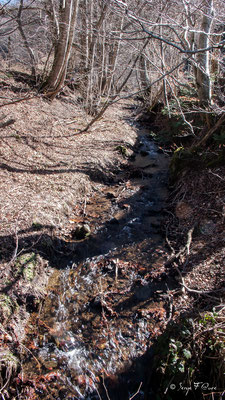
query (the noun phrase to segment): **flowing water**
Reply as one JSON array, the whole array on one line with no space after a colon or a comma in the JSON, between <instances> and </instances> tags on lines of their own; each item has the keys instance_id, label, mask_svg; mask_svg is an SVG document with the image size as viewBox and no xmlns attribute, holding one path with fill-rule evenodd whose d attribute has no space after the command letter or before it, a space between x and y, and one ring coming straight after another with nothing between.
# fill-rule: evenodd
<instances>
[{"instance_id":1,"label":"flowing water","mask_svg":"<svg viewBox=\"0 0 225 400\"><path fill-rule=\"evenodd\" d=\"M163 265L166 255L161 230L164 203L167 197L167 185L168 159L143 132L139 139L139 146L128 168L121 172L110 188L95 196L87 202L85 213L86 223L91 224L91 235L83 240L72 240L71 244L74 254L64 270L55 270L50 279L47 297L39 314L34 314L27 340L33 342L33 353L35 357L30 357L24 365L24 374L30 377L42 376L46 385L37 385L36 391L42 399L129 399L137 391L135 399L144 399L144 389L151 363L151 353L150 348L152 341L162 328L166 315L165 305L158 294L167 289L163 277Z\"/></svg>"}]
</instances>

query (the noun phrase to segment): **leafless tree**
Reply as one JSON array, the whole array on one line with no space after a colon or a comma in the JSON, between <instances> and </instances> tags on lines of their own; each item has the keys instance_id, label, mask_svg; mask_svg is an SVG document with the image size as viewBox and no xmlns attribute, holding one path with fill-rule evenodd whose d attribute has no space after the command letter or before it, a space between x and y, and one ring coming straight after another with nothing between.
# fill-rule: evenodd
<instances>
[{"instance_id":1,"label":"leafless tree","mask_svg":"<svg viewBox=\"0 0 225 400\"><path fill-rule=\"evenodd\" d=\"M53 1L50 1L52 19L54 23L55 32L54 55L54 59L51 70L47 79L43 86L43 90L48 98L54 99L57 94L62 88L66 76L67 68L71 52L74 37L77 13L78 8L79 0L60 0L59 4L59 8L57 10Z\"/></svg>"}]
</instances>

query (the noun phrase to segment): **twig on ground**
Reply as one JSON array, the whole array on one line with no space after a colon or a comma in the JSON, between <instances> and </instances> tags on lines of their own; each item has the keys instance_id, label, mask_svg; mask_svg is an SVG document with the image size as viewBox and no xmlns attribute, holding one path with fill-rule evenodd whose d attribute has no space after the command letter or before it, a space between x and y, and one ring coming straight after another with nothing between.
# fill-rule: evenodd
<instances>
[{"instance_id":1,"label":"twig on ground","mask_svg":"<svg viewBox=\"0 0 225 400\"><path fill-rule=\"evenodd\" d=\"M32 99L38 96L29 96L24 98L23 98L11 101L12 102L5 103L0 105L0 108L6 106L11 105L24 101Z\"/></svg>"},{"instance_id":2,"label":"twig on ground","mask_svg":"<svg viewBox=\"0 0 225 400\"><path fill-rule=\"evenodd\" d=\"M19 239L18 238L18 219L16 223L15 234L15 238L16 244L14 252L12 257L8 264L8 266L11 266L12 262L13 263L17 256L18 250Z\"/></svg>"},{"instance_id":3,"label":"twig on ground","mask_svg":"<svg viewBox=\"0 0 225 400\"><path fill-rule=\"evenodd\" d=\"M109 394L107 388L105 384L104 377L104 373L102 376L103 382L103 386L105 390L106 394L108 400L111 400L109 396Z\"/></svg>"},{"instance_id":4,"label":"twig on ground","mask_svg":"<svg viewBox=\"0 0 225 400\"><path fill-rule=\"evenodd\" d=\"M24 345L21 343L18 344L23 348L28 352L29 352L36 362L39 370L41 369L41 364L31 351Z\"/></svg>"},{"instance_id":5,"label":"twig on ground","mask_svg":"<svg viewBox=\"0 0 225 400\"><path fill-rule=\"evenodd\" d=\"M95 389L98 395L100 400L102 400L102 398L96 385L95 388Z\"/></svg>"},{"instance_id":6,"label":"twig on ground","mask_svg":"<svg viewBox=\"0 0 225 400\"><path fill-rule=\"evenodd\" d=\"M169 242L168 233L168 225L166 228L166 241L171 251L171 255L175 255L175 250L172 246L170 240Z\"/></svg>"},{"instance_id":7,"label":"twig on ground","mask_svg":"<svg viewBox=\"0 0 225 400\"><path fill-rule=\"evenodd\" d=\"M219 292L225 289L214 289L207 291L202 291L194 289L189 288L185 283L184 279L181 272L179 268L174 264L174 266L179 275L181 279L181 281L180 285L182 286L182 291L184 294L185 290L186 290L191 293L195 293L199 295L205 295L207 297L218 300L218 298L213 296L208 295L211 293Z\"/></svg>"},{"instance_id":8,"label":"twig on ground","mask_svg":"<svg viewBox=\"0 0 225 400\"><path fill-rule=\"evenodd\" d=\"M8 121L0 123L0 128L4 128L8 126L13 124L13 122L14 124L16 120L14 119L9 119Z\"/></svg>"},{"instance_id":9,"label":"twig on ground","mask_svg":"<svg viewBox=\"0 0 225 400\"><path fill-rule=\"evenodd\" d=\"M142 384L142 382L141 382L136 392L130 397L129 396L129 400L132 400L140 391Z\"/></svg>"},{"instance_id":10,"label":"twig on ground","mask_svg":"<svg viewBox=\"0 0 225 400\"><path fill-rule=\"evenodd\" d=\"M87 200L86 194L85 197L83 211L83 216L87 215L86 214L86 210Z\"/></svg>"},{"instance_id":11,"label":"twig on ground","mask_svg":"<svg viewBox=\"0 0 225 400\"><path fill-rule=\"evenodd\" d=\"M3 386L4 387L0 388L0 393L3 399L4 399L3 392L2 394L3 391L7 386L10 380L11 376L11 374L9 374L9 375L6 382Z\"/></svg>"},{"instance_id":12,"label":"twig on ground","mask_svg":"<svg viewBox=\"0 0 225 400\"><path fill-rule=\"evenodd\" d=\"M166 298L168 298L169 308L169 315L167 319L166 323L170 323L168 322L172 319L173 313L173 295L171 295L168 285L166 284L167 289L167 293Z\"/></svg>"},{"instance_id":13,"label":"twig on ground","mask_svg":"<svg viewBox=\"0 0 225 400\"><path fill-rule=\"evenodd\" d=\"M204 291L202 291L194 289L189 288L184 282L184 280L182 276L183 283L182 281L182 285L188 292L193 293L195 293L201 295L205 295L210 298L215 299L219 300L217 299L219 298L214 297L209 295L209 293L214 293L222 291L224 291L224 289L220 288L222 289L214 289L207 291L202 290Z\"/></svg>"},{"instance_id":14,"label":"twig on ground","mask_svg":"<svg viewBox=\"0 0 225 400\"><path fill-rule=\"evenodd\" d=\"M225 181L225 179L219 175L215 173L210 170L209 169L209 173L210 173L215 176L222 180L223 181Z\"/></svg>"},{"instance_id":15,"label":"twig on ground","mask_svg":"<svg viewBox=\"0 0 225 400\"><path fill-rule=\"evenodd\" d=\"M192 240L192 236L195 226L193 226L188 232L188 237L186 245L187 253L188 256L190 253L190 247Z\"/></svg>"},{"instance_id":16,"label":"twig on ground","mask_svg":"<svg viewBox=\"0 0 225 400\"><path fill-rule=\"evenodd\" d=\"M116 259L115 274L115 281L116 285L118 281L118 271L119 261L120 260Z\"/></svg>"},{"instance_id":17,"label":"twig on ground","mask_svg":"<svg viewBox=\"0 0 225 400\"><path fill-rule=\"evenodd\" d=\"M192 240L192 236L195 226L195 224L188 232L187 238L187 242L186 242L185 246L184 246L176 253L174 253L174 250L171 245L167 237L166 236L166 240L169 246L172 251L172 253L170 257L167 261L166 263L167 265L172 263L173 261L177 259L183 254L184 254L186 250L187 252L188 257L190 253L190 247ZM187 259L186 262L187 264Z\"/></svg>"}]
</instances>

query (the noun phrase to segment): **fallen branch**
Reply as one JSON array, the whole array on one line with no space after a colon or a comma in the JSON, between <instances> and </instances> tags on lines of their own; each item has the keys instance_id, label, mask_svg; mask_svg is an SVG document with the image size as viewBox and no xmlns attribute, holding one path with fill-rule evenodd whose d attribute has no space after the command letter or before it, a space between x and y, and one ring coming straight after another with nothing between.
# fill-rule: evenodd
<instances>
[{"instance_id":1,"label":"fallen branch","mask_svg":"<svg viewBox=\"0 0 225 400\"><path fill-rule=\"evenodd\" d=\"M218 298L213 296L211 296L208 294L223 291L225 290L223 288L219 289L214 289L207 291L202 291L194 289L189 288L185 283L184 279L180 270L175 264L174 266L180 277L181 281L180 285L182 286L182 292L186 291L185 290L191 293L195 293L199 295L205 295L207 297L218 300Z\"/></svg>"},{"instance_id":2,"label":"fallen branch","mask_svg":"<svg viewBox=\"0 0 225 400\"><path fill-rule=\"evenodd\" d=\"M0 123L0 128L4 128L8 126L13 124L13 122L14 124L16 120L14 119L9 119L8 121Z\"/></svg>"},{"instance_id":3,"label":"fallen branch","mask_svg":"<svg viewBox=\"0 0 225 400\"><path fill-rule=\"evenodd\" d=\"M20 102L29 100L34 98L38 96L29 96L24 98L23 98L11 101L12 102L5 103L0 105L0 108L8 105L12 105Z\"/></svg>"},{"instance_id":4,"label":"fallen branch","mask_svg":"<svg viewBox=\"0 0 225 400\"><path fill-rule=\"evenodd\" d=\"M139 386L137 391L128 399L131 400L140 392L140 390L142 385L142 381Z\"/></svg>"},{"instance_id":5,"label":"fallen branch","mask_svg":"<svg viewBox=\"0 0 225 400\"><path fill-rule=\"evenodd\" d=\"M18 250L19 241L18 236L18 227L16 223L15 234L15 241L16 243L14 252L12 257L8 264L8 266L11 266L12 262L13 263L17 256ZM18 224L18 221L17 222Z\"/></svg>"},{"instance_id":6,"label":"fallen branch","mask_svg":"<svg viewBox=\"0 0 225 400\"><path fill-rule=\"evenodd\" d=\"M106 394L108 400L111 400L109 396L109 394L107 388L105 384L104 378L104 374L103 376L102 374L103 386L105 390Z\"/></svg>"},{"instance_id":7,"label":"fallen branch","mask_svg":"<svg viewBox=\"0 0 225 400\"><path fill-rule=\"evenodd\" d=\"M210 173L215 176L222 180L223 181L225 181L225 179L219 175L215 173L210 170L209 169L209 173Z\"/></svg>"},{"instance_id":8,"label":"fallen branch","mask_svg":"<svg viewBox=\"0 0 225 400\"><path fill-rule=\"evenodd\" d=\"M186 246L187 251L187 255L191 254L190 253L190 247L192 240L192 236L195 226L193 226L188 232L188 236Z\"/></svg>"},{"instance_id":9,"label":"fallen branch","mask_svg":"<svg viewBox=\"0 0 225 400\"><path fill-rule=\"evenodd\" d=\"M183 254L184 254L186 250L188 256L190 253L190 247L192 240L192 236L195 226L195 224L188 232L187 237L187 241L185 245L176 253L174 253L174 250L171 245L167 236L166 237L166 241L168 245L172 251L172 254L168 260L167 259L166 265L168 265L170 264L177 259ZM187 264L187 261L186 262Z\"/></svg>"},{"instance_id":10,"label":"fallen branch","mask_svg":"<svg viewBox=\"0 0 225 400\"><path fill-rule=\"evenodd\" d=\"M208 294L217 292L224 291L224 289L223 288L219 289L214 289L207 291L202 291L194 289L192 289L186 286L187 285L183 283L184 288L188 291L194 293L201 295L206 295L206 296L214 299L218 299L217 298L210 296L208 296Z\"/></svg>"},{"instance_id":11,"label":"fallen branch","mask_svg":"<svg viewBox=\"0 0 225 400\"><path fill-rule=\"evenodd\" d=\"M207 133L197 144L193 146L195 149L198 148L206 143L206 142L214 133L223 123L225 120L225 113L223 113L219 120L217 122Z\"/></svg>"}]
</instances>

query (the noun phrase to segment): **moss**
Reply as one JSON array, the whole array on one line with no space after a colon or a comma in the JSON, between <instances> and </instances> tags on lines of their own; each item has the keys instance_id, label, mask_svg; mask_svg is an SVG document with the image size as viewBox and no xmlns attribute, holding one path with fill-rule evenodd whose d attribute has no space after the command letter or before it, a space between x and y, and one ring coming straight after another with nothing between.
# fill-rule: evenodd
<instances>
[{"instance_id":1,"label":"moss","mask_svg":"<svg viewBox=\"0 0 225 400\"><path fill-rule=\"evenodd\" d=\"M1 360L0 363L2 364L9 365L12 367L10 368L16 369L18 365L18 360L16 356L11 352L7 349L5 349L0 352L1 356Z\"/></svg>"},{"instance_id":2,"label":"moss","mask_svg":"<svg viewBox=\"0 0 225 400\"><path fill-rule=\"evenodd\" d=\"M116 150L120 153L125 157L128 155L127 150L128 149L124 146L120 145L116 147L115 150Z\"/></svg>"},{"instance_id":3,"label":"moss","mask_svg":"<svg viewBox=\"0 0 225 400\"><path fill-rule=\"evenodd\" d=\"M12 314L16 305L11 299L8 295L4 294L1 294L0 297L0 316L3 321L8 320L8 319Z\"/></svg>"},{"instance_id":4,"label":"moss","mask_svg":"<svg viewBox=\"0 0 225 400\"><path fill-rule=\"evenodd\" d=\"M36 271L35 273L37 262L37 257L35 253L27 253L22 255L18 258L15 267L16 265L17 274L22 274L25 280L30 281L31 281L34 279L35 275Z\"/></svg>"},{"instance_id":5,"label":"moss","mask_svg":"<svg viewBox=\"0 0 225 400\"><path fill-rule=\"evenodd\" d=\"M33 221L32 226L33 229L36 230L41 230L43 227L44 226L40 223L36 221Z\"/></svg>"}]
</instances>

